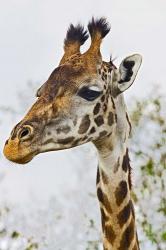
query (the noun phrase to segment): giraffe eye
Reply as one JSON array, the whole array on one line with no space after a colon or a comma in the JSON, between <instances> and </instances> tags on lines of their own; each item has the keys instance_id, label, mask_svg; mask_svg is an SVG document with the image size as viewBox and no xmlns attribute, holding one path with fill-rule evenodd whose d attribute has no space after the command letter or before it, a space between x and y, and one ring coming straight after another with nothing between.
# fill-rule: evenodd
<instances>
[{"instance_id":1,"label":"giraffe eye","mask_svg":"<svg viewBox=\"0 0 166 250\"><path fill-rule=\"evenodd\" d=\"M79 96L88 101L92 101L99 97L101 95L102 91L98 91L100 90L96 87L87 88L89 87L84 87L80 89L78 93L78 97Z\"/></svg>"}]
</instances>

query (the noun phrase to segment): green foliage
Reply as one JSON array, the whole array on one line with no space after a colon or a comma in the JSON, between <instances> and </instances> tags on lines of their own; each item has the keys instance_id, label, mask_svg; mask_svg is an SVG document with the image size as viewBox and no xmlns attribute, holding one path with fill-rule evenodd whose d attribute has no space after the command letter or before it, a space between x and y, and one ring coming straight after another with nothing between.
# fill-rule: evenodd
<instances>
[{"instance_id":1,"label":"green foliage","mask_svg":"<svg viewBox=\"0 0 166 250\"><path fill-rule=\"evenodd\" d=\"M33 250L38 249L38 244L36 243L30 243L30 245L24 250Z\"/></svg>"},{"instance_id":2,"label":"green foliage","mask_svg":"<svg viewBox=\"0 0 166 250\"><path fill-rule=\"evenodd\" d=\"M97 241L88 241L87 244L88 245L86 249L87 250L99 250L100 249L99 246L99 242Z\"/></svg>"},{"instance_id":3,"label":"green foliage","mask_svg":"<svg viewBox=\"0 0 166 250\"><path fill-rule=\"evenodd\" d=\"M165 111L166 105L162 96L157 94L153 91L150 96L143 100L135 103L134 109L131 113L132 124L134 128L133 138L131 144L132 158L135 175L136 177L134 191L134 199L138 212L137 216L138 224L137 226L142 233L140 238L142 249L145 249L146 242L151 242L153 249L162 250L166 249L166 173L166 120Z\"/></svg>"},{"instance_id":4,"label":"green foliage","mask_svg":"<svg viewBox=\"0 0 166 250\"><path fill-rule=\"evenodd\" d=\"M165 241L166 241L166 232L165 230L162 234L162 240Z\"/></svg>"},{"instance_id":5,"label":"green foliage","mask_svg":"<svg viewBox=\"0 0 166 250\"><path fill-rule=\"evenodd\" d=\"M11 235L11 238L17 238L21 235L16 231L13 231Z\"/></svg>"}]
</instances>

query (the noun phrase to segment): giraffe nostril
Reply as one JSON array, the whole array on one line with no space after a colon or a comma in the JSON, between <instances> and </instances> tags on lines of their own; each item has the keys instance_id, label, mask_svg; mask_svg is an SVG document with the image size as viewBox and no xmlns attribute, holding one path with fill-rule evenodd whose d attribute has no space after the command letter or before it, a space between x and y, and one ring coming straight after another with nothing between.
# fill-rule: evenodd
<instances>
[{"instance_id":1,"label":"giraffe nostril","mask_svg":"<svg viewBox=\"0 0 166 250\"><path fill-rule=\"evenodd\" d=\"M32 134L32 130L29 126L25 126L27 127L24 127L20 130L18 135L20 139L28 139Z\"/></svg>"},{"instance_id":2,"label":"giraffe nostril","mask_svg":"<svg viewBox=\"0 0 166 250\"><path fill-rule=\"evenodd\" d=\"M29 133L29 129L26 128L24 129L23 130L20 134L20 138L22 138L28 135Z\"/></svg>"}]
</instances>

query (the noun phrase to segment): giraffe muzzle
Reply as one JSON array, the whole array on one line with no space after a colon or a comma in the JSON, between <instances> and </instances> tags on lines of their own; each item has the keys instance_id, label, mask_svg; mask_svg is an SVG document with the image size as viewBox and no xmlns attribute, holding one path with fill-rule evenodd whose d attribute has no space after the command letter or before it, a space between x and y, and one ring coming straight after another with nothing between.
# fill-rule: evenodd
<instances>
[{"instance_id":1,"label":"giraffe muzzle","mask_svg":"<svg viewBox=\"0 0 166 250\"><path fill-rule=\"evenodd\" d=\"M18 131L10 136L10 138L6 141L3 152L4 152L5 157L10 161L20 164L25 164L31 161L36 154L36 150L33 149L30 142L34 135L34 130L32 126L28 125L23 125L25 126L20 127Z\"/></svg>"}]
</instances>

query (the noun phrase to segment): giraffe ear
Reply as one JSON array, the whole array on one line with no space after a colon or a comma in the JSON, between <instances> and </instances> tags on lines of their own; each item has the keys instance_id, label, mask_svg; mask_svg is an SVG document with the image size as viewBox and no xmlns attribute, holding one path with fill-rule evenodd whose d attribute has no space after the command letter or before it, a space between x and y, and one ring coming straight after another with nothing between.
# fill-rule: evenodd
<instances>
[{"instance_id":1,"label":"giraffe ear","mask_svg":"<svg viewBox=\"0 0 166 250\"><path fill-rule=\"evenodd\" d=\"M138 54L134 54L124 59L121 63L119 69L117 73L118 74L116 78L117 82L117 92L120 93L124 92L127 89L132 85L135 79L142 62L142 56Z\"/></svg>"}]
</instances>

